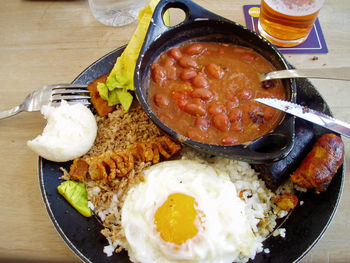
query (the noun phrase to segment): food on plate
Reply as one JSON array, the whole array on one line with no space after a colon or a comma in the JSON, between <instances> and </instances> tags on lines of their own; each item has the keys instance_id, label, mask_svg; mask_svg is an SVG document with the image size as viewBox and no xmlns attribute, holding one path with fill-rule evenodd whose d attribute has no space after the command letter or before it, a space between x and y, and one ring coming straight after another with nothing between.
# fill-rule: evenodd
<instances>
[{"instance_id":1,"label":"food on plate","mask_svg":"<svg viewBox=\"0 0 350 263\"><path fill-rule=\"evenodd\" d=\"M301 187L309 189L314 188L317 193L326 191L328 186L332 180L338 169L342 164L344 160L344 145L340 137L332 133L324 134L317 140L312 149L307 155L295 172L290 176L290 180L295 183Z\"/></svg>"},{"instance_id":2,"label":"food on plate","mask_svg":"<svg viewBox=\"0 0 350 263\"><path fill-rule=\"evenodd\" d=\"M312 129L297 127L298 142L295 151L285 163L271 168L261 177L272 184L265 183L249 164L221 157L204 155L181 145L168 137L150 120L137 101L132 101L133 77L136 59L155 6L146 8L141 16L145 23L141 22L134 36L109 75L102 76L90 84L91 100L97 114L97 137L89 151L76 157L67 171L62 168L64 182L57 190L86 216L92 211L103 225L102 232L108 243L103 250L108 256L126 250L132 262L247 262L261 252L270 253L263 243L271 234L285 236L285 229L278 227L278 219L285 217L298 203L295 186L292 182L283 180L290 171L283 166L296 166L304 154L303 146L313 139ZM275 70L269 62L251 49L219 43L189 43L166 51L151 67L149 99L153 110L162 121L181 134L205 143L231 145L248 142L262 136L275 128L282 119L283 113L252 101L255 97L273 97L284 99L286 95L281 80L260 84L257 73Z\"/></svg>"},{"instance_id":3,"label":"food on plate","mask_svg":"<svg viewBox=\"0 0 350 263\"><path fill-rule=\"evenodd\" d=\"M249 164L220 157L207 156L185 147L176 156L172 155L180 150L180 145L162 134L159 128L150 120L137 101L135 100L127 113L120 105L116 105L116 110L103 117L97 115L98 131L95 143L88 153L74 160L69 172L65 171L61 179L79 181L86 186L89 206L99 218L103 225L102 233L109 242L103 251L109 256L124 249L128 251L130 258L136 262L147 262L156 256L162 262L181 262L186 256L197 255L193 262L211 262L220 259L224 262L245 262L264 250L262 242L274 231L277 225L277 219L286 216L289 212L278 207L274 202L275 196L282 193L295 193L291 183L274 192L268 189ZM139 258L144 250L140 250L138 243L129 231L139 216L145 218L151 215L154 219L144 221L139 227L143 230L138 234L151 233L144 238L153 240L147 253L150 258ZM186 221L186 228L179 220L176 224L179 231L172 232L167 224L169 218ZM133 206L135 203L144 204L145 213ZM110 163L112 154L118 154L118 158L114 158L114 164ZM176 217L176 212L187 214L186 216ZM146 209L149 204L153 206L152 210ZM171 157L178 160L165 161ZM100 165L93 164L94 169L90 169L93 162ZM133 208L138 210L135 216ZM158 160L158 156L166 157ZM148 187L146 192L141 190ZM95 176L96 166L98 171Z\"/></svg>"},{"instance_id":4,"label":"food on plate","mask_svg":"<svg viewBox=\"0 0 350 263\"><path fill-rule=\"evenodd\" d=\"M276 194L266 188L263 181L258 179L258 175L248 164L220 157L213 157L203 156L187 148L182 151L182 158L178 160L161 162L152 166L145 166L141 169L137 168L134 172L110 182L94 181L88 178L83 181L87 186L88 196L96 214L100 217L104 226L102 233L107 238L109 245L105 247L104 252L108 255L126 248L132 262L168 262L182 262L185 257L196 257L190 262L215 262L220 259L220 262L245 262L250 258L254 258L256 254L263 251L263 242L276 227L278 218L286 216L288 212L281 209L275 205L273 201ZM284 186L283 191L293 193L293 187ZM167 223L170 218L174 224L171 228ZM178 213L186 213L177 218Z\"/></svg>"},{"instance_id":5,"label":"food on plate","mask_svg":"<svg viewBox=\"0 0 350 263\"><path fill-rule=\"evenodd\" d=\"M57 162L63 162L72 160L87 153L94 143L97 132L97 126L95 118L91 111L87 107L80 103L70 105L66 101L62 101L59 107L55 107L48 105L42 107L41 112L47 120L47 123L43 131L42 135L37 136L36 138L27 142L28 147L45 159Z\"/></svg>"},{"instance_id":6,"label":"food on plate","mask_svg":"<svg viewBox=\"0 0 350 263\"><path fill-rule=\"evenodd\" d=\"M204 164L189 160L177 160L175 161L166 161L150 167L144 171L144 181L129 190L126 196L121 212L121 226L124 231L126 239L126 248L132 262L180 262L185 260L193 262L240 262L244 258L249 258L256 253L257 245L261 246L260 241L254 234L250 225L249 219L245 212L245 204L237 195L236 187L231 181L228 174L220 170Z\"/></svg>"},{"instance_id":7,"label":"food on plate","mask_svg":"<svg viewBox=\"0 0 350 263\"><path fill-rule=\"evenodd\" d=\"M258 171L268 187L272 190L276 190L286 179L287 181L289 177L295 170L300 164L302 160L310 149L312 145L312 141L314 137L313 129L303 121L297 119L295 123L295 136L294 145L290 153L284 158L276 162L269 163L265 164L254 164L253 167Z\"/></svg>"},{"instance_id":8,"label":"food on plate","mask_svg":"<svg viewBox=\"0 0 350 263\"><path fill-rule=\"evenodd\" d=\"M109 106L113 106L119 104L123 107L124 111L128 111L132 103L133 95L128 91L134 91L134 86L133 82L134 76L134 71L137 59L140 51L150 23L152 18L153 12L159 1L160 0L151 0L148 6L140 11L139 18L138 16L139 23L133 35L121 56L117 58L117 60L107 79L98 83L98 89L100 96L107 101ZM167 11L164 16L165 23L169 25L169 14Z\"/></svg>"},{"instance_id":9,"label":"food on plate","mask_svg":"<svg viewBox=\"0 0 350 263\"><path fill-rule=\"evenodd\" d=\"M264 86L259 81L258 74L275 70L271 63L252 49L228 44L208 42L189 43L173 48L162 54L151 66L151 73L148 100L155 115L166 125L181 134L200 142L223 145L234 145L248 142L263 136L277 126L283 117L283 113L279 111L252 101L258 97L270 97L285 99L285 89L280 80L274 81L274 85Z\"/></svg>"},{"instance_id":10,"label":"food on plate","mask_svg":"<svg viewBox=\"0 0 350 263\"><path fill-rule=\"evenodd\" d=\"M101 92L99 92L98 87L99 83L104 82L106 81L107 77L107 75L103 75L90 83L87 88L89 90L90 94L91 102L94 108L99 116L105 116L109 113L113 111L115 107L114 106L110 106L109 107L108 102L105 98L107 97L101 97Z\"/></svg>"},{"instance_id":11,"label":"food on plate","mask_svg":"<svg viewBox=\"0 0 350 263\"><path fill-rule=\"evenodd\" d=\"M125 149L129 146L138 142L143 142L162 135L162 133L159 129L142 109L140 105L137 101L134 101L128 112L126 114L120 105L117 105L115 110L104 117L96 116L98 128L96 139L94 144L87 154L82 157L96 156L101 155L108 151L117 151L121 149Z\"/></svg>"},{"instance_id":12,"label":"food on plate","mask_svg":"<svg viewBox=\"0 0 350 263\"><path fill-rule=\"evenodd\" d=\"M278 205L277 206L284 210L288 211L295 208L297 206L298 202L298 197L293 194L288 193L284 193L280 195L279 195L274 198L274 203Z\"/></svg>"},{"instance_id":13,"label":"food on plate","mask_svg":"<svg viewBox=\"0 0 350 263\"><path fill-rule=\"evenodd\" d=\"M62 182L57 188L58 192L78 211L84 216L89 218L92 214L90 209L88 206L88 201L86 188L84 184L82 183L70 180L69 180Z\"/></svg>"},{"instance_id":14,"label":"food on plate","mask_svg":"<svg viewBox=\"0 0 350 263\"><path fill-rule=\"evenodd\" d=\"M111 181L118 177L122 177L134 169L134 163L138 161L145 162L150 162L154 164L159 162L161 156L168 160L171 157L181 149L181 146L165 136L153 138L145 142L141 142L131 145L124 150L114 151L107 152L101 155L89 157L85 159L81 158L78 158L74 160L69 172L71 178L76 180L81 181L89 175L92 180L100 180Z\"/></svg>"}]
</instances>

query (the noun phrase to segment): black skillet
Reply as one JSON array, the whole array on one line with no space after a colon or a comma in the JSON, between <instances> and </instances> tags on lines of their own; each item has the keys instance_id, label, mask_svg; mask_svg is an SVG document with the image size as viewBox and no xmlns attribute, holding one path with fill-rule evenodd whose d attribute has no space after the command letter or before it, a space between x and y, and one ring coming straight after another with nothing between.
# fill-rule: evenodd
<instances>
[{"instance_id":1,"label":"black skillet","mask_svg":"<svg viewBox=\"0 0 350 263\"><path fill-rule=\"evenodd\" d=\"M174 138L180 140L186 145L207 153L222 156L252 163L264 163L278 160L286 156L290 151L294 144L294 118L287 114L277 127L270 133L256 140L246 144L230 146L207 144L198 142L179 134L162 123L152 111L148 103L148 92L150 73L150 65L164 52L173 47L178 46L186 42L199 42L203 41L225 43L244 46L253 49L268 60L279 70L289 68L288 63L278 50L269 42L258 34L236 23L215 14L188 0L164 0L159 3L155 11L136 65L134 81L136 96L143 108L152 120L163 130ZM185 20L181 23L173 27L169 27L164 24L163 18L164 12L171 8L182 9L186 16ZM295 102L296 96L295 80L283 80L286 92L286 99Z\"/></svg>"},{"instance_id":2,"label":"black skillet","mask_svg":"<svg viewBox=\"0 0 350 263\"><path fill-rule=\"evenodd\" d=\"M49 216L58 233L67 245L83 263L130 263L126 251L107 257L102 248L109 244L101 233L102 227L96 217L86 218L79 214L57 191L57 186L63 181L58 178L62 176L60 166L69 169L71 162L58 163L39 158L38 166L40 190ZM338 171L326 192L316 195L311 191L300 196L300 200L304 201L303 205L297 207L283 224L282 227L286 228L286 238L276 237L270 237L264 241L264 247L271 249L269 254L259 253L251 263L282 263L298 262L306 255L322 236L328 227L335 213L339 203L343 187L345 167L344 164ZM122 53L125 47L121 47L106 55L95 62L80 74L73 82L77 84L87 84L100 76L110 72L116 60ZM327 104L310 82L304 78L296 80L298 89L297 102L303 103L313 109L332 115ZM315 138L328 131L316 125L310 124L315 134Z\"/></svg>"}]
</instances>

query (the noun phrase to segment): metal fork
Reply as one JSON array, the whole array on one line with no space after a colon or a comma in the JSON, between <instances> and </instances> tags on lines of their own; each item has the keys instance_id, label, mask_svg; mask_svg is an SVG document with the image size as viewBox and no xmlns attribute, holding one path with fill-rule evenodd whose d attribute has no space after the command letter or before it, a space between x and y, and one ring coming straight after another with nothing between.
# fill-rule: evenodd
<instances>
[{"instance_id":1,"label":"metal fork","mask_svg":"<svg viewBox=\"0 0 350 263\"><path fill-rule=\"evenodd\" d=\"M258 74L259 78L261 82L263 81L275 79L294 78L312 78L327 79L346 80L350 81L350 67L343 67L339 68L317 68L303 69L299 69L283 70L270 72L268 73Z\"/></svg>"},{"instance_id":2,"label":"metal fork","mask_svg":"<svg viewBox=\"0 0 350 263\"><path fill-rule=\"evenodd\" d=\"M47 85L30 93L24 100L21 104L9 110L4 111L0 112L0 119L6 118L14 115L20 112L25 111L31 112L32 111L39 111L43 105L49 104L54 106L59 105L62 100L65 100L69 103L75 103L79 102L85 105L90 105L89 98L90 100L89 92L87 89L87 85L77 84L53 84L51 85Z\"/></svg>"}]
</instances>

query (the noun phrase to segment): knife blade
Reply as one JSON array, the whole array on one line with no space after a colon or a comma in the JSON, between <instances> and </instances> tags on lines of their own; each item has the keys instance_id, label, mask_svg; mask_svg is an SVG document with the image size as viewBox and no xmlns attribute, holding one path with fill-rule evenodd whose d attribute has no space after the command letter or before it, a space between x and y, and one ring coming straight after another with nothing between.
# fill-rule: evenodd
<instances>
[{"instance_id":1,"label":"knife blade","mask_svg":"<svg viewBox=\"0 0 350 263\"><path fill-rule=\"evenodd\" d=\"M344 122L336 119L321 112L316 111L311 109L306 106L302 106L291 102L272 98L256 98L255 101L259 102L290 114L306 120L338 133L350 138L350 124Z\"/></svg>"}]
</instances>

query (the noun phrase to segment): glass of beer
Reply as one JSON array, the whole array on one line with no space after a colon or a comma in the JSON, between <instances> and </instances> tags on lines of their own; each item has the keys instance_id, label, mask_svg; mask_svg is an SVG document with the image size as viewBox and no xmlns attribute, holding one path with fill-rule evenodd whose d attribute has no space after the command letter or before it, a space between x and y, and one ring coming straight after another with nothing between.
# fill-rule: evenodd
<instances>
[{"instance_id":1,"label":"glass of beer","mask_svg":"<svg viewBox=\"0 0 350 263\"><path fill-rule=\"evenodd\" d=\"M274 44L283 47L289 47L298 45L304 42L307 38L313 26L319 12L325 0L261 0L260 13L258 24L258 32Z\"/></svg>"}]
</instances>

